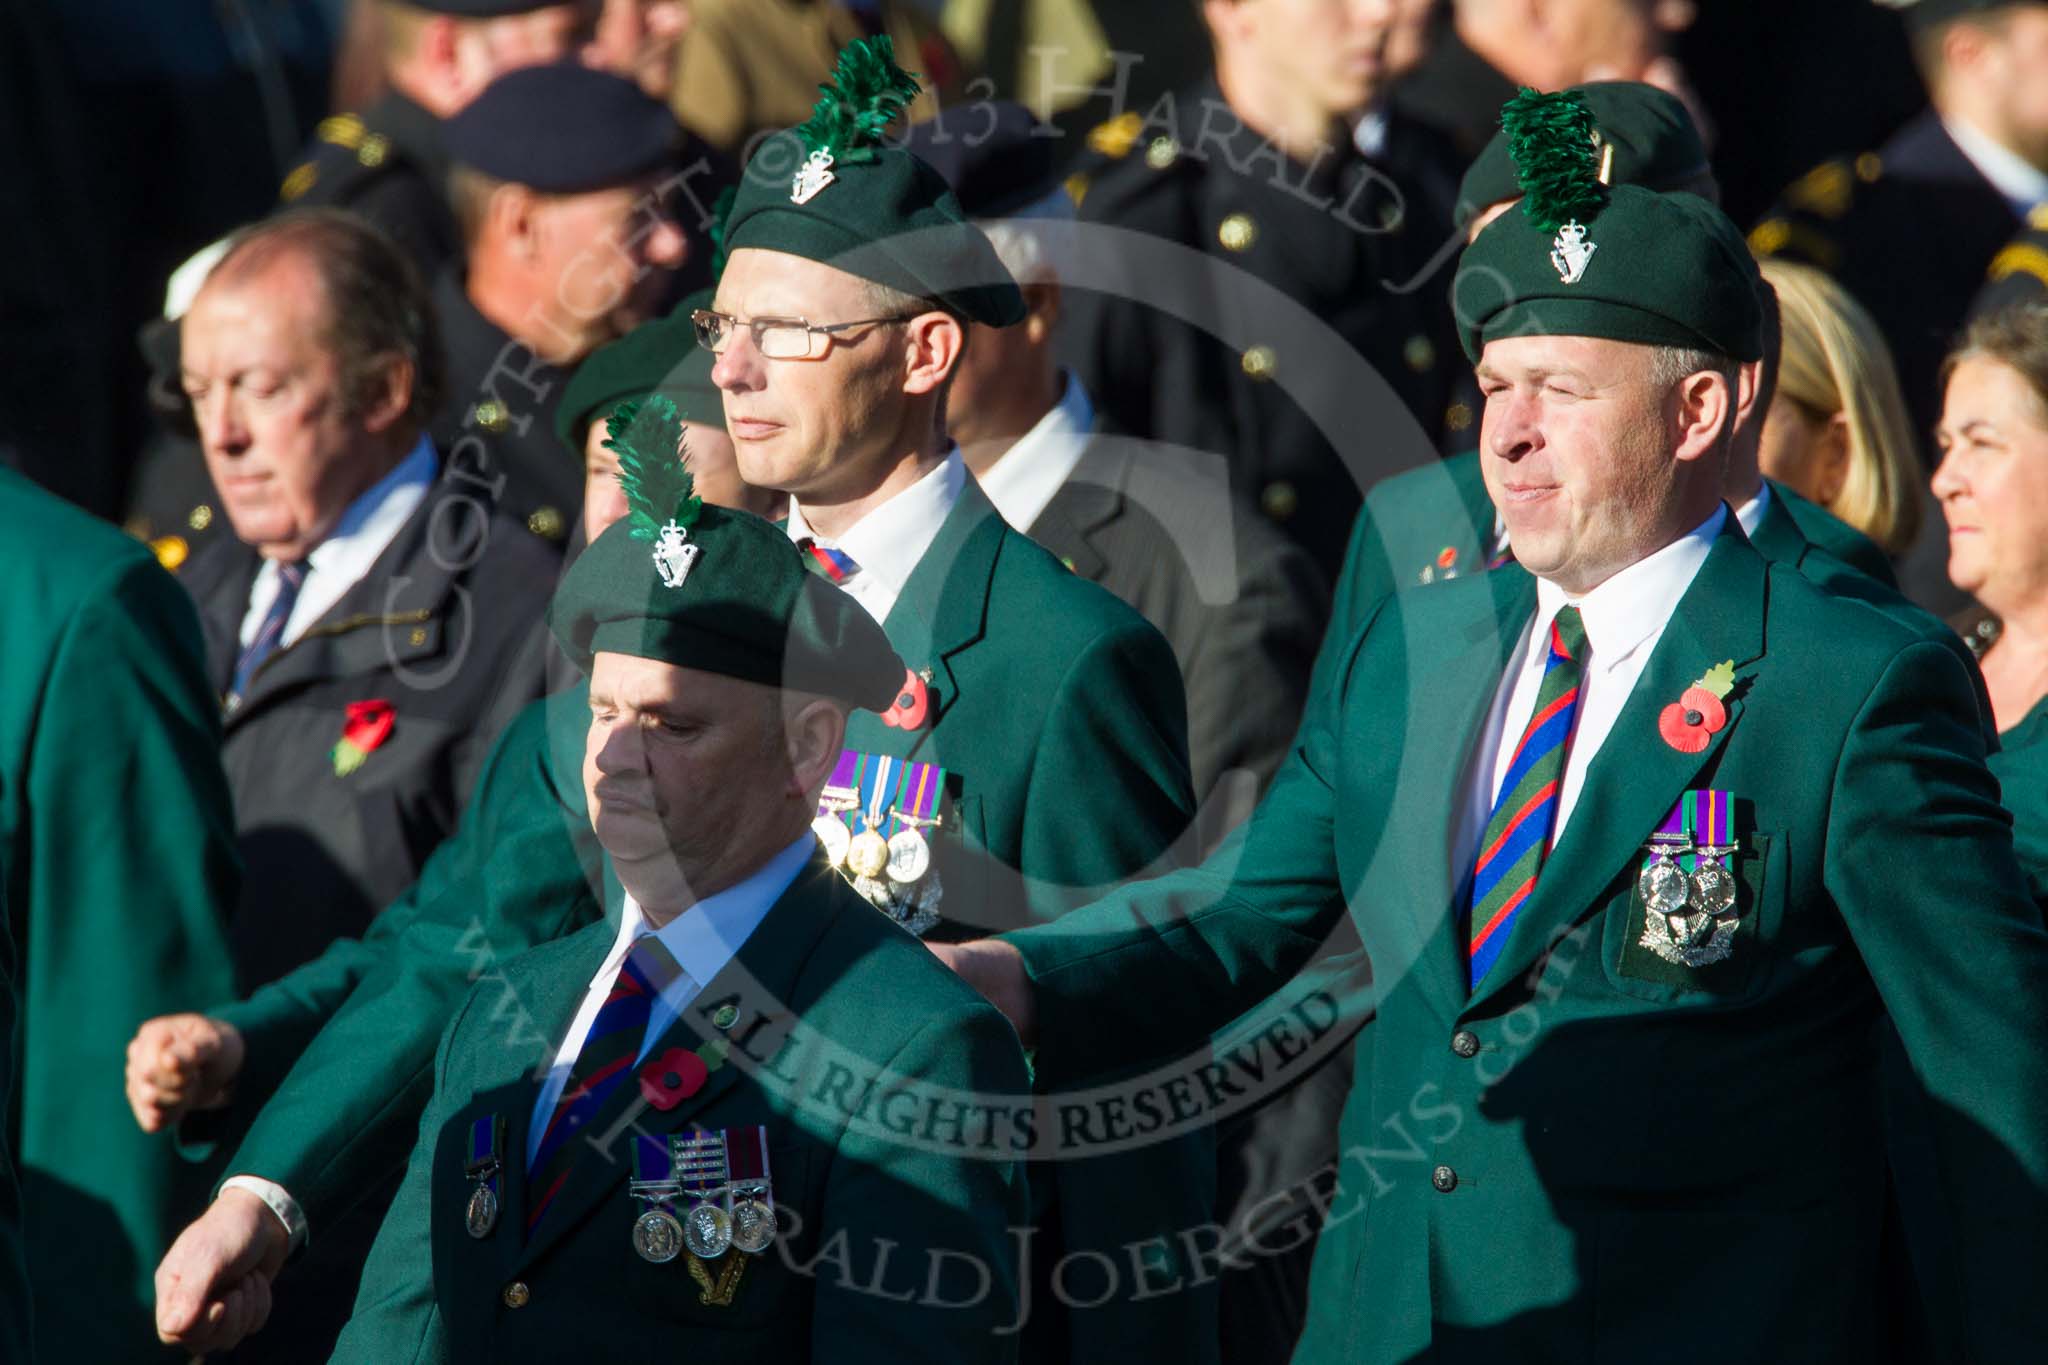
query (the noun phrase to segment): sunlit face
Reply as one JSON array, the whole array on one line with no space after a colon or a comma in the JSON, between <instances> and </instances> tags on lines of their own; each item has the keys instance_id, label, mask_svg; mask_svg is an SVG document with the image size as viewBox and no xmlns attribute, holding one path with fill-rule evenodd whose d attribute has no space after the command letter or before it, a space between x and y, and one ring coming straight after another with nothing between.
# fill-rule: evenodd
<instances>
[{"instance_id":1,"label":"sunlit face","mask_svg":"<svg viewBox=\"0 0 2048 1365\"><path fill-rule=\"evenodd\" d=\"M1931 484L1949 526L1949 575L1953 584L1997 612L2048 593L2048 414L2040 397L2019 372L1995 359L1969 358L1957 365L1948 383L1937 439L1943 453Z\"/></svg>"},{"instance_id":2,"label":"sunlit face","mask_svg":"<svg viewBox=\"0 0 2048 1365\"><path fill-rule=\"evenodd\" d=\"M1207 15L1218 40L1242 54L1245 62L1266 73L1273 83L1308 98L1333 118L1359 112L1376 99L1387 81L1388 44L1399 6L1395 0L1208 0Z\"/></svg>"},{"instance_id":3,"label":"sunlit face","mask_svg":"<svg viewBox=\"0 0 2048 1365\"><path fill-rule=\"evenodd\" d=\"M516 69L574 59L595 64L594 40L597 36L600 0L578 0L574 3L545 6L522 14L504 16L464 25L458 31L455 46L456 73L463 89L473 98L501 75Z\"/></svg>"},{"instance_id":4,"label":"sunlit face","mask_svg":"<svg viewBox=\"0 0 2048 1365\"><path fill-rule=\"evenodd\" d=\"M1766 413L1760 441L1759 458L1763 474L1821 506L1830 509L1842 490L1847 471L1846 421L1838 414L1823 418L1780 393L1775 395Z\"/></svg>"},{"instance_id":5,"label":"sunlit face","mask_svg":"<svg viewBox=\"0 0 2048 1365\"><path fill-rule=\"evenodd\" d=\"M1488 492L1504 521L1517 559L1524 567L1572 592L1585 592L1668 542L1679 501L1679 464L1671 452L1668 389L1653 382L1651 349L1603 339L1537 336L1487 342L1477 370L1485 403L1481 431L1482 466Z\"/></svg>"},{"instance_id":6,"label":"sunlit face","mask_svg":"<svg viewBox=\"0 0 2048 1365\"><path fill-rule=\"evenodd\" d=\"M674 83L677 41L688 26L689 12L682 0L604 0L593 49L594 64L633 80L651 97L667 101Z\"/></svg>"},{"instance_id":7,"label":"sunlit face","mask_svg":"<svg viewBox=\"0 0 2048 1365\"><path fill-rule=\"evenodd\" d=\"M1987 83L1997 100L2004 138L2036 167L2048 171L2048 9L2033 5L2019 5L2003 11L1980 70L1972 73L1972 79Z\"/></svg>"},{"instance_id":8,"label":"sunlit face","mask_svg":"<svg viewBox=\"0 0 2048 1365\"><path fill-rule=\"evenodd\" d=\"M908 359L901 325L881 323L837 335L822 358L805 360L766 359L754 345L749 328L738 327L712 370L712 380L723 391L726 428L734 443L739 474L746 483L824 504L841 500L844 490L870 487L877 469L900 458L907 397L903 389ZM857 277L818 262L779 252L744 247L731 253L711 310L742 318L802 318L816 325L876 317L870 293Z\"/></svg>"},{"instance_id":9,"label":"sunlit face","mask_svg":"<svg viewBox=\"0 0 2048 1365\"><path fill-rule=\"evenodd\" d=\"M626 654L599 652L594 659L589 690L591 720L582 775L593 829L625 886L643 905L672 906L731 882L735 871L751 870L775 850L757 846L765 838L781 843L789 795L788 764L779 698L773 688Z\"/></svg>"},{"instance_id":10,"label":"sunlit face","mask_svg":"<svg viewBox=\"0 0 2048 1365\"><path fill-rule=\"evenodd\" d=\"M537 199L532 216L533 269L544 283L542 303L550 322L536 329L541 336L551 338L549 359L559 364L573 363L604 342L620 336L653 317L667 297L671 275L684 259L687 242L658 189L663 177L654 173L634 183L585 193Z\"/></svg>"},{"instance_id":11,"label":"sunlit face","mask_svg":"<svg viewBox=\"0 0 2048 1365\"><path fill-rule=\"evenodd\" d=\"M204 287L181 323L182 383L191 401L207 468L237 537L271 559L297 560L327 536L348 505L386 470L379 434L389 419L375 419L377 431L349 413L338 362L326 344L326 291L313 264L298 256L283 256L246 275L238 273Z\"/></svg>"},{"instance_id":12,"label":"sunlit face","mask_svg":"<svg viewBox=\"0 0 2048 1365\"><path fill-rule=\"evenodd\" d=\"M722 427L686 421L685 442L695 492L708 503L764 514L769 499L740 480L732 442ZM584 527L587 540L593 541L607 528L626 514L627 506L617 478L618 457L603 445L609 435L601 415L585 433L586 477L584 504Z\"/></svg>"}]
</instances>

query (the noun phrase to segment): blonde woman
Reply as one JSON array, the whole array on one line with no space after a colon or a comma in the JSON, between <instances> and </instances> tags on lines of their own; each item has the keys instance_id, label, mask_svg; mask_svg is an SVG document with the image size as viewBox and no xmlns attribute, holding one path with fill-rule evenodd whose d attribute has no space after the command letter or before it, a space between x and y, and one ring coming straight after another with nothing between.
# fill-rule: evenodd
<instances>
[{"instance_id":1,"label":"blonde woman","mask_svg":"<svg viewBox=\"0 0 2048 1365\"><path fill-rule=\"evenodd\" d=\"M1890 555L1902 554L1921 528L1920 467L1890 351L1870 314L1831 278L1813 268L1772 258L1761 262L1761 271L1779 297L1784 347L1776 393L1766 415L1759 454L1765 475L1788 486L1871 538Z\"/></svg>"}]
</instances>

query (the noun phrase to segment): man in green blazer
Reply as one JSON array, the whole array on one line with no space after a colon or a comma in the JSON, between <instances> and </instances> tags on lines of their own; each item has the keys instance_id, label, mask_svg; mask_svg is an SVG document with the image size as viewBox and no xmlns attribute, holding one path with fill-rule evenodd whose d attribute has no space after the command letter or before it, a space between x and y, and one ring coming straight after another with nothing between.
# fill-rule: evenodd
<instances>
[{"instance_id":1,"label":"man in green blazer","mask_svg":"<svg viewBox=\"0 0 2048 1365\"><path fill-rule=\"evenodd\" d=\"M576 1354L691 1360L1013 1360L1016 1264L1009 1227L1024 1211L1013 1115L1029 1111L1024 1060L1006 1021L833 873L809 827L853 706L888 707L903 668L873 619L817 575L772 524L698 501L673 454L681 426L672 408L620 457L632 511L576 561L552 609L557 637L590 677L590 722L582 777L593 829L616 870L615 923L594 924L481 978L443 1035L434 1089L401 1193L381 1233L337 1361L557 1361ZM925 1109L957 1097L986 1107L989 1139L923 1140Z\"/></svg>"},{"instance_id":2,"label":"man in green blazer","mask_svg":"<svg viewBox=\"0 0 2048 1365\"><path fill-rule=\"evenodd\" d=\"M1301 1362L1863 1360L1879 1348L1877 1239L1884 1177L1872 1024L1888 1014L1932 1099L1936 1149L1960 1253L1970 1359L2022 1359L2039 1348L2048 1100L2031 1060L2048 1041L2048 936L2022 882L1964 667L1941 646L1762 557L1730 527L1720 485L1739 362L1757 356L1760 319L1739 232L1703 200L1598 184L1584 131L1567 112L1545 153L1556 189L1484 230L1462 264L1467 346L1488 397L1483 468L1518 553L1516 567L1392 597L1352 642L1267 800L1224 855L1043 927L951 954L1038 1042L1042 1076L1084 1047L1092 1065L1169 1051L1283 980L1348 908L1377 971L1378 1018L1361 1040L1337 1190L1316 1262Z\"/></svg>"},{"instance_id":3,"label":"man in green blazer","mask_svg":"<svg viewBox=\"0 0 2048 1365\"><path fill-rule=\"evenodd\" d=\"M0 1093L9 1099L0 1128L0 1359L147 1359L149 1274L187 1206L201 1198L209 1173L181 1163L127 1122L116 1078L129 1032L148 1014L206 1004L233 990L223 922L239 883L233 818L219 762L219 708L206 681L198 624L188 598L145 548L8 470L0 471L0 612L9 637L0 674L0 920Z\"/></svg>"}]
</instances>

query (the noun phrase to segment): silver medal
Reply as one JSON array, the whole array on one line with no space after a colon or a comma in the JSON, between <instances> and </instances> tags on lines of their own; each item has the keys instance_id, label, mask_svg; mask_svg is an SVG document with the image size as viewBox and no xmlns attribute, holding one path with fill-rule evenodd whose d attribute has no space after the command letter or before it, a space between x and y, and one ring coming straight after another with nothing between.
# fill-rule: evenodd
<instances>
[{"instance_id":1,"label":"silver medal","mask_svg":"<svg viewBox=\"0 0 2048 1365\"><path fill-rule=\"evenodd\" d=\"M685 1239L683 1226L666 1208L651 1207L637 1219L632 1233L634 1249L643 1259L653 1263L664 1263L672 1260L679 1254Z\"/></svg>"},{"instance_id":2,"label":"silver medal","mask_svg":"<svg viewBox=\"0 0 2048 1365\"><path fill-rule=\"evenodd\" d=\"M732 1211L731 1243L741 1251L748 1254L759 1254L771 1245L776 1234L775 1217L772 1207L762 1199L750 1194L739 1197L735 1202Z\"/></svg>"},{"instance_id":3,"label":"silver medal","mask_svg":"<svg viewBox=\"0 0 2048 1365\"><path fill-rule=\"evenodd\" d=\"M466 1206L465 1221L466 1230L472 1238L481 1239L487 1237L496 1225L499 1208L497 1198L487 1184L477 1183Z\"/></svg>"},{"instance_id":4,"label":"silver medal","mask_svg":"<svg viewBox=\"0 0 2048 1365\"><path fill-rule=\"evenodd\" d=\"M913 827L900 830L888 840L886 872L891 881L907 885L919 881L930 868L931 850L923 835Z\"/></svg>"},{"instance_id":5,"label":"silver medal","mask_svg":"<svg viewBox=\"0 0 2048 1365\"><path fill-rule=\"evenodd\" d=\"M834 814L819 815L812 824L813 833L818 839L831 866L837 868L845 862L852 840L852 836L844 821Z\"/></svg>"},{"instance_id":6,"label":"silver medal","mask_svg":"<svg viewBox=\"0 0 2048 1365\"><path fill-rule=\"evenodd\" d=\"M1735 905L1737 894L1734 878L1718 859L1710 859L1703 857L1691 877L1689 901L1692 910L1698 914L1717 917L1729 911Z\"/></svg>"},{"instance_id":7,"label":"silver medal","mask_svg":"<svg viewBox=\"0 0 2048 1365\"><path fill-rule=\"evenodd\" d=\"M683 1228L684 1243L692 1253L702 1260L713 1260L721 1256L731 1247L733 1240L733 1219L723 1208L708 1202L695 1204L687 1213Z\"/></svg>"},{"instance_id":8,"label":"silver medal","mask_svg":"<svg viewBox=\"0 0 2048 1365\"><path fill-rule=\"evenodd\" d=\"M1667 856L1659 855L1656 859L1644 867L1639 874L1638 888L1647 909L1653 914L1668 915L1684 907L1688 898L1688 886L1684 870Z\"/></svg>"}]
</instances>

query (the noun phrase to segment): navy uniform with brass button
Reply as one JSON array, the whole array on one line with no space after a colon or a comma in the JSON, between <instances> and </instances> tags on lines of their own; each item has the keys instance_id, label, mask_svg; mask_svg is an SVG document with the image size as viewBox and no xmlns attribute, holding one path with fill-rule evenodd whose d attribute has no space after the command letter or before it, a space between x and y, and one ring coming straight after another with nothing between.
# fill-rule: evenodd
<instances>
[{"instance_id":1,"label":"navy uniform with brass button","mask_svg":"<svg viewBox=\"0 0 2048 1365\"><path fill-rule=\"evenodd\" d=\"M565 450L556 435L556 408L577 360L550 363L478 308L460 271L448 268L432 284L448 359L449 387L431 429L455 476L495 495L506 512L544 542L561 546L580 520L584 479L583 452ZM451 164L548 195L579 195L632 184L681 164L688 137L666 107L623 79L576 66L515 70L497 81L446 125ZM601 268L592 266L580 288L591 293L606 282ZM637 233L651 230L644 215L631 226ZM589 255L602 262L602 245L593 241ZM573 274L559 286L569 291ZM655 206L664 214L676 205Z\"/></svg>"},{"instance_id":2,"label":"navy uniform with brass button","mask_svg":"<svg viewBox=\"0 0 2048 1365\"><path fill-rule=\"evenodd\" d=\"M1987 270L1984 283L1971 307L1971 317L1975 318L2016 304L2048 301L2048 203L2032 209L2024 228L1993 259Z\"/></svg>"},{"instance_id":3,"label":"navy uniform with brass button","mask_svg":"<svg viewBox=\"0 0 2048 1365\"><path fill-rule=\"evenodd\" d=\"M395 89L361 112L336 114L320 121L307 156L286 175L279 192L283 207L338 207L357 212L387 232L427 278L461 258L460 234L446 193L447 160L441 120Z\"/></svg>"},{"instance_id":4,"label":"navy uniform with brass button","mask_svg":"<svg viewBox=\"0 0 2048 1365\"><path fill-rule=\"evenodd\" d=\"M1082 226L1063 326L1066 358L1098 404L1107 429L1226 456L1235 488L1334 574L1359 496L1359 483L1335 445L1355 434L1321 430L1304 408L1348 404L1362 426L1419 429L1418 444L1429 446L1443 426L1461 370L1447 330L1446 271L1424 288L1401 294L1450 234L1448 207L1413 187L1392 148L1427 162L1434 135L1395 113L1384 129L1385 164L1369 160L1353 142L1325 147L1309 166L1290 160L1241 120L1212 78L1159 104L1148 118L1132 111L1093 131L1088 143L1098 159L1078 181ZM1088 224L1102 224L1178 244L1208 259L1184 264L1136 245L1089 235ZM1355 389L1344 368L1361 357L1387 386L1377 395ZM1104 293L1101 285L1159 277L1156 289L1132 282L1129 293ZM1227 334L1214 336L1198 323L1205 318ZM1286 303L1314 315L1304 321Z\"/></svg>"}]
</instances>

